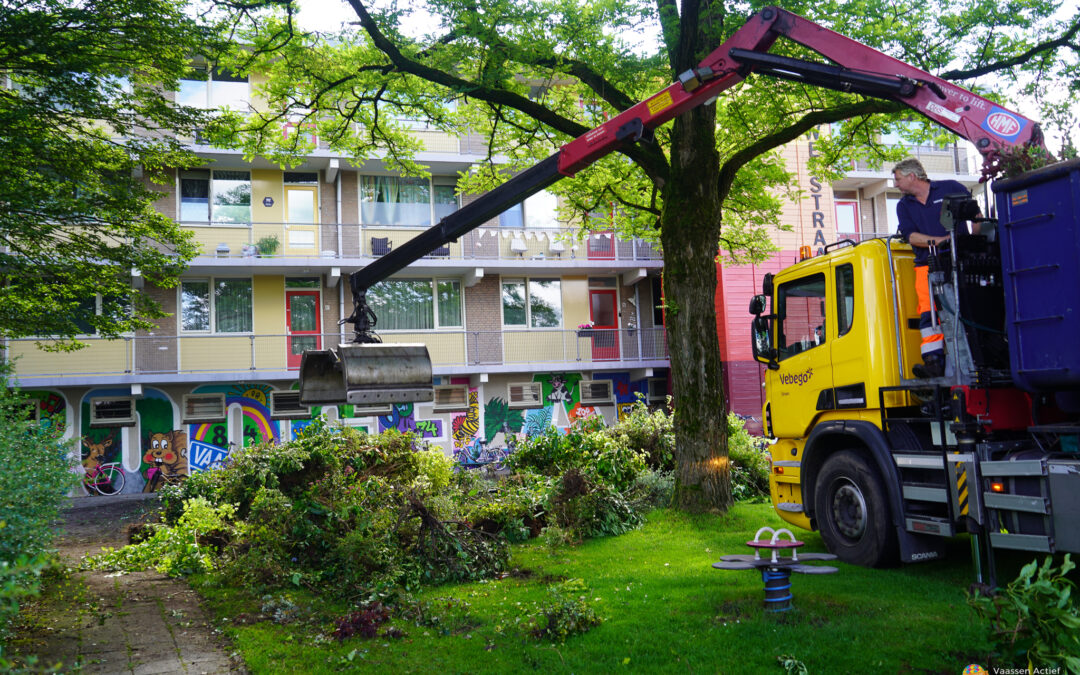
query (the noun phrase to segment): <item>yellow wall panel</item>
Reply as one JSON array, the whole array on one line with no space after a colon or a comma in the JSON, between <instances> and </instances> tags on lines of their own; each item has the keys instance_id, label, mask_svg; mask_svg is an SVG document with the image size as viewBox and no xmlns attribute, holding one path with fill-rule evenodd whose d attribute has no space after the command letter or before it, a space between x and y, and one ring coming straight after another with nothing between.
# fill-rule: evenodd
<instances>
[{"instance_id":1,"label":"yellow wall panel","mask_svg":"<svg viewBox=\"0 0 1080 675\"><path fill-rule=\"evenodd\" d=\"M16 374L23 377L44 376L61 376L100 373L107 374L122 373L129 369L131 348L129 340L87 340L88 347L71 353L58 353L42 351L36 347L35 341L12 341L9 346L9 356L15 360Z\"/></svg>"},{"instance_id":2,"label":"yellow wall panel","mask_svg":"<svg viewBox=\"0 0 1080 675\"><path fill-rule=\"evenodd\" d=\"M186 336L179 339L180 368L181 372L232 372L250 367L252 356L251 338L247 335L233 336L208 336Z\"/></svg>"},{"instance_id":3,"label":"yellow wall panel","mask_svg":"<svg viewBox=\"0 0 1080 675\"><path fill-rule=\"evenodd\" d=\"M278 170L261 170L255 169L251 171L252 185L252 213L254 222L269 223L280 223L284 222L283 177L282 172ZM273 200L272 206L264 206L264 200L267 196Z\"/></svg>"}]
</instances>

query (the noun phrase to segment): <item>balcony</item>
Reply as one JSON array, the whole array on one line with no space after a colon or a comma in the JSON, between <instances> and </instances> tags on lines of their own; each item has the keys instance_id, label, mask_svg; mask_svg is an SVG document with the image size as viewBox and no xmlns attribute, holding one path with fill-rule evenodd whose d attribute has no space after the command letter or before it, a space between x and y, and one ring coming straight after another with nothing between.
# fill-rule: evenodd
<instances>
[{"instance_id":1,"label":"balcony","mask_svg":"<svg viewBox=\"0 0 1080 675\"><path fill-rule=\"evenodd\" d=\"M404 244L427 228L378 225L257 223L249 224L199 224L183 223L184 228L193 232L202 256L229 259L253 261L257 258L277 260L322 258L334 260L377 257ZM579 241L574 228L515 228L479 227L431 254L426 258L474 264L479 261L574 261L578 263L597 262L606 266L616 262L662 262L662 253L657 246L640 239L622 240L609 233L594 233ZM258 242L275 237L279 245L274 251L260 250Z\"/></svg>"},{"instance_id":2,"label":"balcony","mask_svg":"<svg viewBox=\"0 0 1080 675\"><path fill-rule=\"evenodd\" d=\"M7 357L15 360L16 376L22 386L62 386L134 383L202 382L210 379L265 380L295 379L304 349L324 349L352 339L335 333L316 335L171 335L131 336L113 340L85 338L88 348L70 354L39 351L36 339L8 340ZM387 332L380 335L385 343L426 343L437 376L529 371L578 370L590 371L669 366L665 329L661 328L629 329Z\"/></svg>"}]
</instances>

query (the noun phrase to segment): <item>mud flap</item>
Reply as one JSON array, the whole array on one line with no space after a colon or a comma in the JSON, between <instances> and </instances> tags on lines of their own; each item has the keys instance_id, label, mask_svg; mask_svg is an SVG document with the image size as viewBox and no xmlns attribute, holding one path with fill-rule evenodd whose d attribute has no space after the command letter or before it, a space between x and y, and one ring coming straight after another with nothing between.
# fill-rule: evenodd
<instances>
[{"instance_id":1,"label":"mud flap","mask_svg":"<svg viewBox=\"0 0 1080 675\"><path fill-rule=\"evenodd\" d=\"M300 370L300 401L302 405L329 405L344 404L367 405L432 401L434 397L432 367L427 347L422 344L379 344L342 344L335 349L306 351L303 355Z\"/></svg>"},{"instance_id":2,"label":"mud flap","mask_svg":"<svg viewBox=\"0 0 1080 675\"><path fill-rule=\"evenodd\" d=\"M897 533L900 549L900 559L902 563L923 562L933 560L944 559L946 551L945 544L946 540L939 536L918 535L907 531L902 527L897 527Z\"/></svg>"}]
</instances>

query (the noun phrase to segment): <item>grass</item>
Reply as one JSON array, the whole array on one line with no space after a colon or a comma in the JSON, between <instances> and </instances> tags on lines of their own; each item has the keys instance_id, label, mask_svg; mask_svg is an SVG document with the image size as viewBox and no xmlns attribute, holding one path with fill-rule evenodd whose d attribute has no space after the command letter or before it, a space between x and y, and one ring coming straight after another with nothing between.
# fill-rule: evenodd
<instances>
[{"instance_id":1,"label":"grass","mask_svg":"<svg viewBox=\"0 0 1080 675\"><path fill-rule=\"evenodd\" d=\"M720 571L710 567L722 554L750 552L745 544L761 525L783 526L768 504L739 504L726 516L692 516L668 510L654 511L642 528L626 535L548 550L538 539L514 548L513 564L520 572L501 580L424 589L414 596L426 604L426 625L396 617L390 624L404 632L404 638L351 638L340 643L327 637L334 627L327 619L346 613L344 607L321 607L313 620L283 625L259 619L259 600L246 589L201 586L208 608L217 615L253 673L324 673L361 670L401 673L502 673L528 671L588 673L644 672L783 673L778 657L785 654L803 662L810 673L865 672L958 673L969 663L987 664L987 634L965 602L964 592L973 578L967 541L952 541L949 560L884 570L869 570L837 563L840 572L830 575L792 575L795 611L777 615L762 612L762 580L756 571ZM562 643L542 642L528 635L527 624L548 597L547 586L565 579L582 579L588 590L580 593L604 620L602 625ZM817 534L797 532L809 551L825 550ZM1001 579L1013 577L1003 568Z\"/></svg>"}]
</instances>

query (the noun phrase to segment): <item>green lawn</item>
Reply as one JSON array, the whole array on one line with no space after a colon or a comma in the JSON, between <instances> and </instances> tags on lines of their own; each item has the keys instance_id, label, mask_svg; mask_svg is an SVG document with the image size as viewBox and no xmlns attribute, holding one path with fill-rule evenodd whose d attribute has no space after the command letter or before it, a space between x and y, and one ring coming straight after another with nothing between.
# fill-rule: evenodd
<instances>
[{"instance_id":1,"label":"green lawn","mask_svg":"<svg viewBox=\"0 0 1080 675\"><path fill-rule=\"evenodd\" d=\"M782 526L767 504L739 504L727 516L691 516L667 510L653 512L643 528L625 535L557 549L552 554L536 541L514 548L513 564L524 572L502 580L425 589L415 597L428 603L439 624L423 626L400 618L390 623L404 631L405 637L325 641L332 627L324 621L291 624L226 622L226 627L253 673L309 673L369 669L383 672L470 673L531 671L587 673L646 672L784 673L776 658L786 653L805 663L810 673L958 673L970 662L985 663L989 646L963 595L973 576L966 541L955 541L948 561L872 571L840 564L835 575L793 575L794 611L779 615L762 612L762 582L757 571L719 571L710 566L721 554L749 552L745 544L761 525ZM537 641L521 625L547 597L547 586L560 580L578 578L587 585L586 599L603 619L603 624L562 644ZM238 589L203 588L210 606L221 617L236 617L239 611L259 611ZM817 534L796 531L810 552L825 550Z\"/></svg>"}]
</instances>

